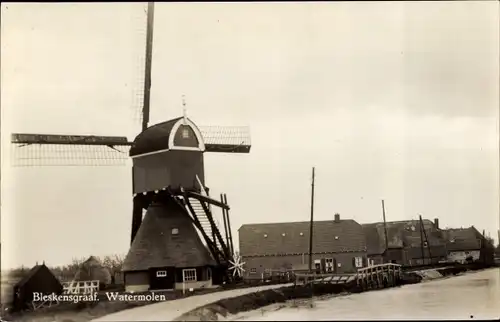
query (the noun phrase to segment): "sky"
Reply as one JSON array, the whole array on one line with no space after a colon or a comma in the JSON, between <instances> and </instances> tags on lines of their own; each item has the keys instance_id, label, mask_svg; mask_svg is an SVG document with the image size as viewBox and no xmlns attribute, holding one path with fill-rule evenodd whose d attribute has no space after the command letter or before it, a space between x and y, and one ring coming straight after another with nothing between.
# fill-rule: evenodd
<instances>
[{"instance_id":1,"label":"sky","mask_svg":"<svg viewBox=\"0 0 500 322\"><path fill-rule=\"evenodd\" d=\"M182 94L186 99L189 117L198 125L250 125L253 150L248 154L205 153L206 181L212 195L227 192L235 245L239 226L249 223L310 220L311 168L316 167L314 219L332 221L335 213L362 223L382 221L381 199L385 200L387 221L417 219L419 214L428 219L439 218L441 227L477 227L498 240L499 215L499 4L495 1L454 2L156 3L152 72L151 125L182 115ZM2 3L1 46L1 133L2 137L1 218L2 267L31 266L43 260L50 265L67 264L74 258L126 253L129 245L132 204L130 160L121 166L95 166L13 167L10 134L14 132L70 134L125 135L131 140L140 132L139 117L143 79L146 7L144 3Z\"/></svg>"}]
</instances>

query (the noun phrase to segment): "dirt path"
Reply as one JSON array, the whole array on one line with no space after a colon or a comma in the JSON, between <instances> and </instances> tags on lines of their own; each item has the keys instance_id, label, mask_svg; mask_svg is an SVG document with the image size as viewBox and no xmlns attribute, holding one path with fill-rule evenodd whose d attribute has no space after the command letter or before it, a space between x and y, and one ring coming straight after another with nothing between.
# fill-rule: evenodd
<instances>
[{"instance_id":1,"label":"dirt path","mask_svg":"<svg viewBox=\"0 0 500 322\"><path fill-rule=\"evenodd\" d=\"M283 284L248 288L231 290L193 296L186 298L175 300L157 303L130 309L107 315L91 321L95 322L112 321L171 321L179 316L197 308L217 301L223 299L260 291L284 287L293 285L293 283L288 284Z\"/></svg>"}]
</instances>

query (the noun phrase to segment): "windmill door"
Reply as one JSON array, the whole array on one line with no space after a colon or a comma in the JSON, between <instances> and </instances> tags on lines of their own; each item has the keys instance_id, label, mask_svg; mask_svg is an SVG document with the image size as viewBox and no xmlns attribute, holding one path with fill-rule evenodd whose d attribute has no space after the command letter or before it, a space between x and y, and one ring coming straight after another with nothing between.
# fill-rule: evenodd
<instances>
[{"instance_id":1,"label":"windmill door","mask_svg":"<svg viewBox=\"0 0 500 322\"><path fill-rule=\"evenodd\" d=\"M161 268L150 268L149 272L150 282L150 290L167 290L174 289L175 285L175 267L163 267Z\"/></svg>"}]
</instances>

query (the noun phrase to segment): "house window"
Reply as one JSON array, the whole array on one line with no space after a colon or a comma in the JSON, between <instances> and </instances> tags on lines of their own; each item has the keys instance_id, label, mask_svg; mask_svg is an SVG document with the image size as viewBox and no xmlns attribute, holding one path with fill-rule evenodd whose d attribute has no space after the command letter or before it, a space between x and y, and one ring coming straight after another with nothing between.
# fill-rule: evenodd
<instances>
[{"instance_id":1,"label":"house window","mask_svg":"<svg viewBox=\"0 0 500 322\"><path fill-rule=\"evenodd\" d=\"M173 228L172 231L172 235L178 235L179 231L177 228Z\"/></svg>"},{"instance_id":2,"label":"house window","mask_svg":"<svg viewBox=\"0 0 500 322\"><path fill-rule=\"evenodd\" d=\"M265 269L265 273L271 273L271 269L267 268Z\"/></svg>"},{"instance_id":3,"label":"house window","mask_svg":"<svg viewBox=\"0 0 500 322\"><path fill-rule=\"evenodd\" d=\"M256 268L251 268L250 271L251 274L256 274Z\"/></svg>"},{"instance_id":4,"label":"house window","mask_svg":"<svg viewBox=\"0 0 500 322\"><path fill-rule=\"evenodd\" d=\"M183 269L182 273L183 275L183 281L186 282L195 281L197 280L196 269Z\"/></svg>"},{"instance_id":5,"label":"house window","mask_svg":"<svg viewBox=\"0 0 500 322\"><path fill-rule=\"evenodd\" d=\"M357 268L362 268L363 266L363 261L362 257L355 257L354 260L356 269Z\"/></svg>"},{"instance_id":6,"label":"house window","mask_svg":"<svg viewBox=\"0 0 500 322\"><path fill-rule=\"evenodd\" d=\"M186 128L185 127L182 131L182 138L186 139L189 138L189 130Z\"/></svg>"},{"instance_id":7,"label":"house window","mask_svg":"<svg viewBox=\"0 0 500 322\"><path fill-rule=\"evenodd\" d=\"M159 271L156 272L156 277L166 277L167 275L167 271L163 270Z\"/></svg>"},{"instance_id":8,"label":"house window","mask_svg":"<svg viewBox=\"0 0 500 322\"><path fill-rule=\"evenodd\" d=\"M336 265L340 268L341 267L341 263L339 263Z\"/></svg>"},{"instance_id":9,"label":"house window","mask_svg":"<svg viewBox=\"0 0 500 322\"><path fill-rule=\"evenodd\" d=\"M333 258L325 258L325 268L326 272L333 272Z\"/></svg>"}]
</instances>

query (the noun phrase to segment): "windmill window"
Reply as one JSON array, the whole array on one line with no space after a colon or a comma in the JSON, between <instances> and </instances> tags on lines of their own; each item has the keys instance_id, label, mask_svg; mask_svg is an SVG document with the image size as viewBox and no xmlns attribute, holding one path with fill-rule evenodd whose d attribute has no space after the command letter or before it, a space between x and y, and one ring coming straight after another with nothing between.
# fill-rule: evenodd
<instances>
[{"instance_id":1,"label":"windmill window","mask_svg":"<svg viewBox=\"0 0 500 322\"><path fill-rule=\"evenodd\" d=\"M178 235L179 231L178 228L173 228L172 231L172 235Z\"/></svg>"},{"instance_id":2,"label":"windmill window","mask_svg":"<svg viewBox=\"0 0 500 322\"><path fill-rule=\"evenodd\" d=\"M156 272L156 277L166 277L167 275L167 271L163 270L159 271Z\"/></svg>"},{"instance_id":3,"label":"windmill window","mask_svg":"<svg viewBox=\"0 0 500 322\"><path fill-rule=\"evenodd\" d=\"M197 281L196 269L183 269L182 273L183 277L183 282L186 282Z\"/></svg>"},{"instance_id":4,"label":"windmill window","mask_svg":"<svg viewBox=\"0 0 500 322\"><path fill-rule=\"evenodd\" d=\"M304 233L300 232L300 236L303 236L303 234Z\"/></svg>"},{"instance_id":5,"label":"windmill window","mask_svg":"<svg viewBox=\"0 0 500 322\"><path fill-rule=\"evenodd\" d=\"M269 236L266 234L264 234L264 238L267 238Z\"/></svg>"},{"instance_id":6,"label":"windmill window","mask_svg":"<svg viewBox=\"0 0 500 322\"><path fill-rule=\"evenodd\" d=\"M182 138L186 139L189 138L189 130L186 128L185 127L182 131Z\"/></svg>"},{"instance_id":7,"label":"windmill window","mask_svg":"<svg viewBox=\"0 0 500 322\"><path fill-rule=\"evenodd\" d=\"M335 240L338 240L339 238L339 236L335 236Z\"/></svg>"},{"instance_id":8,"label":"windmill window","mask_svg":"<svg viewBox=\"0 0 500 322\"><path fill-rule=\"evenodd\" d=\"M282 233L283 238L285 236L287 235L284 233Z\"/></svg>"},{"instance_id":9,"label":"windmill window","mask_svg":"<svg viewBox=\"0 0 500 322\"><path fill-rule=\"evenodd\" d=\"M250 271L251 274L255 274L256 272L256 268L251 268Z\"/></svg>"}]
</instances>

